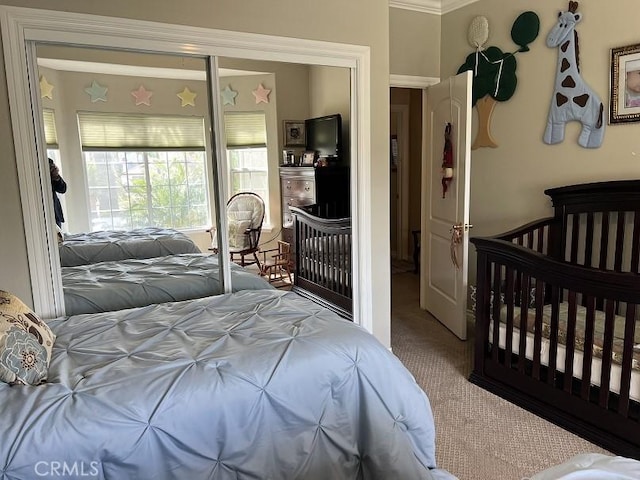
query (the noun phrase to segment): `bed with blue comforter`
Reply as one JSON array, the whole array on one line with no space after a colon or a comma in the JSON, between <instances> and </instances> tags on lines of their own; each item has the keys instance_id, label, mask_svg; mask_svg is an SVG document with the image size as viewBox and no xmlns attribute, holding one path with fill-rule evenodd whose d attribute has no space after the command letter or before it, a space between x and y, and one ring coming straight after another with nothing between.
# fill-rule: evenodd
<instances>
[{"instance_id":1,"label":"bed with blue comforter","mask_svg":"<svg viewBox=\"0 0 640 480\"><path fill-rule=\"evenodd\" d=\"M63 478L186 480L212 479L335 480L350 479L407 480L454 479L435 465L435 428L428 398L399 360L363 328L296 294L273 289L249 291L108 313L75 316L49 321L56 337L46 385L30 386L0 384L0 433L0 471L6 480L32 480L51 470L52 464L76 473Z\"/></svg>"},{"instance_id":2,"label":"bed with blue comforter","mask_svg":"<svg viewBox=\"0 0 640 480\"><path fill-rule=\"evenodd\" d=\"M144 259L130 259L61 268L62 280L66 315L73 315L87 313L96 313L150 305L150 304L199 298L222 293L218 257L214 255L202 254L183 254ZM231 278L233 291L274 288L267 280L231 262Z\"/></svg>"},{"instance_id":3,"label":"bed with blue comforter","mask_svg":"<svg viewBox=\"0 0 640 480\"><path fill-rule=\"evenodd\" d=\"M99 262L129 259L141 259L166 256L174 254L202 253L196 244L185 234L173 229L154 227L148 227L124 231L102 231L73 234L65 234L63 240L59 245L61 267L91 264Z\"/></svg>"}]
</instances>

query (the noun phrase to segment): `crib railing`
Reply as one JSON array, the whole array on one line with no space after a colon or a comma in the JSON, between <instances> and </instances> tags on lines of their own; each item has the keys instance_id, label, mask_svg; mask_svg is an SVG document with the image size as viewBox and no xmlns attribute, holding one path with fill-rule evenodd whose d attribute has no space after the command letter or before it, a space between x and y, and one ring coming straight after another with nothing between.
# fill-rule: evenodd
<instances>
[{"instance_id":1,"label":"crib railing","mask_svg":"<svg viewBox=\"0 0 640 480\"><path fill-rule=\"evenodd\" d=\"M638 456L640 445L640 403L632 398L631 391L640 392L640 384L634 383L632 372L638 372L638 360L634 358L636 326L640 316L640 277L636 274L597 270L552 259L527 247L540 244L535 233L531 244L529 235L520 236L526 247L520 246L516 237L507 240L472 238L478 253L475 355L471 380L593 441L622 454ZM533 232L540 232L537 226Z\"/></svg>"}]
</instances>

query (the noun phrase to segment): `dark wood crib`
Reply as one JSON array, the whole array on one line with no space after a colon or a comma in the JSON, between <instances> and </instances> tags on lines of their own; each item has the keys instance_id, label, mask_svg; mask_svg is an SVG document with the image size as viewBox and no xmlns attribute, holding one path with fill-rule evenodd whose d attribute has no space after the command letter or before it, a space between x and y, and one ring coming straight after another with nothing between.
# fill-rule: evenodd
<instances>
[{"instance_id":1,"label":"dark wood crib","mask_svg":"<svg viewBox=\"0 0 640 480\"><path fill-rule=\"evenodd\" d=\"M545 190L553 203L554 215L492 238L471 238L477 250L477 296L474 364L471 381L617 454L640 459L640 188L640 180L626 180L567 186Z\"/></svg>"},{"instance_id":2,"label":"dark wood crib","mask_svg":"<svg viewBox=\"0 0 640 480\"><path fill-rule=\"evenodd\" d=\"M296 268L293 290L300 294L326 306L346 318L351 319L353 310L353 295L351 249L352 242L351 233L351 221L350 217L336 218L325 218L318 216L314 206L301 208L290 207L294 220L294 235Z\"/></svg>"}]
</instances>

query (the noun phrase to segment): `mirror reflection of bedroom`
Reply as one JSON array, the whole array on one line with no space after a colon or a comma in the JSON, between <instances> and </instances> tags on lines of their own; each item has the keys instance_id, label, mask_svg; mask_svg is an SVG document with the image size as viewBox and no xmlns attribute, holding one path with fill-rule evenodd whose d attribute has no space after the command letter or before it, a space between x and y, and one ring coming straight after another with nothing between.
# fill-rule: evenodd
<instances>
[{"instance_id":1,"label":"mirror reflection of bedroom","mask_svg":"<svg viewBox=\"0 0 640 480\"><path fill-rule=\"evenodd\" d=\"M211 295L223 291L217 254L219 241L227 241L231 259L231 289L294 288L312 298L337 303L342 314L351 312L351 279L339 282L342 290L335 292L318 276L305 282L305 272L314 274L320 258L307 251L305 265L297 265L296 250L294 230L297 223L308 222L304 230L324 237L325 246L342 262L350 263L349 158L350 79L349 69L225 58L218 59L221 118L224 123L223 168L216 172L206 59L200 58L38 44L36 50L47 155L52 165L52 193L59 233L60 266L66 314L91 313ZM324 158L317 150L311 162L302 162L308 144L287 141L285 120L305 125L305 120L337 115L340 119L340 158ZM223 237L216 231L215 176L220 175L226 188L228 233ZM331 237L339 211L345 236L333 243ZM333 217L332 231L315 222L318 216ZM320 215L317 209L321 203L335 208ZM336 171L342 172L342 183L336 183ZM292 153L292 163L286 162L285 152ZM289 210L290 206L301 208L297 213Z\"/></svg>"}]
</instances>

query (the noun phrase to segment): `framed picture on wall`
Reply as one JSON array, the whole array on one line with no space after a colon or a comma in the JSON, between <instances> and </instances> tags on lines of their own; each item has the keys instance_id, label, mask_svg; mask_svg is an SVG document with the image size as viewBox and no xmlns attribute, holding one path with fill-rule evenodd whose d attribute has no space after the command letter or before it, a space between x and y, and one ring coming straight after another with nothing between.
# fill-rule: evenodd
<instances>
[{"instance_id":1,"label":"framed picture on wall","mask_svg":"<svg viewBox=\"0 0 640 480\"><path fill-rule=\"evenodd\" d=\"M614 48L611 51L610 103L610 123L619 123L636 122L640 121L640 44L629 45L629 46Z\"/></svg>"},{"instance_id":2,"label":"framed picture on wall","mask_svg":"<svg viewBox=\"0 0 640 480\"><path fill-rule=\"evenodd\" d=\"M283 124L284 136L284 147L303 147L306 145L305 132L305 126L304 121L284 120Z\"/></svg>"}]
</instances>

